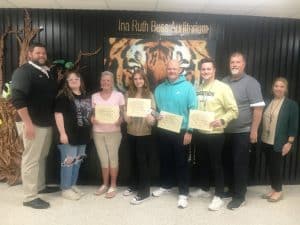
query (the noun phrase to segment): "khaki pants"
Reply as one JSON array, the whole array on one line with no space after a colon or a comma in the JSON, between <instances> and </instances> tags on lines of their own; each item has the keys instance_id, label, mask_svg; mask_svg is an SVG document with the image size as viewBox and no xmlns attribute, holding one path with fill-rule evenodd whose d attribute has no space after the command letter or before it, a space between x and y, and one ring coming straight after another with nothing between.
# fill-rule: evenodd
<instances>
[{"instance_id":1,"label":"khaki pants","mask_svg":"<svg viewBox=\"0 0 300 225\"><path fill-rule=\"evenodd\" d=\"M16 124L17 132L20 138L24 137L23 136L23 128L24 124L21 120L20 122L16 122Z\"/></svg>"},{"instance_id":2,"label":"khaki pants","mask_svg":"<svg viewBox=\"0 0 300 225\"><path fill-rule=\"evenodd\" d=\"M25 134L23 132L24 150L22 157L22 165L21 169L23 186L24 192L24 202L30 201L38 197L38 191L39 191L45 188L45 172L46 158L48 154L51 145L52 139L52 127L41 127L35 126L35 137L32 141L25 138Z\"/></svg>"}]
</instances>

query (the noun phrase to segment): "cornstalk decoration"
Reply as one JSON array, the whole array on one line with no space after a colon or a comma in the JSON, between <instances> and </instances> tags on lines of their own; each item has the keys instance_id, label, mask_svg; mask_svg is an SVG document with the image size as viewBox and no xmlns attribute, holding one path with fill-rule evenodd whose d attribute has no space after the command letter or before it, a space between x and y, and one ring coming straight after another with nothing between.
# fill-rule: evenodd
<instances>
[{"instance_id":1,"label":"cornstalk decoration","mask_svg":"<svg viewBox=\"0 0 300 225\"><path fill-rule=\"evenodd\" d=\"M10 102L3 98L0 98L0 181L4 181L11 185L17 184L21 182L21 157L23 150L23 145L20 137L18 136L14 118L16 111L12 106Z\"/></svg>"},{"instance_id":2,"label":"cornstalk decoration","mask_svg":"<svg viewBox=\"0 0 300 225\"><path fill-rule=\"evenodd\" d=\"M2 92L3 82L4 78L4 74L3 70L4 64L4 56L5 40L6 37L11 31L9 27L4 33L0 35L0 95Z\"/></svg>"},{"instance_id":3,"label":"cornstalk decoration","mask_svg":"<svg viewBox=\"0 0 300 225\"><path fill-rule=\"evenodd\" d=\"M15 34L20 48L19 61L19 67L27 62L27 54L29 47L30 43L32 40L43 28L42 26L38 28L32 28L32 23L30 15L26 9L24 9L24 29L19 31L18 30L14 31ZM22 33L22 36L19 34Z\"/></svg>"}]
</instances>

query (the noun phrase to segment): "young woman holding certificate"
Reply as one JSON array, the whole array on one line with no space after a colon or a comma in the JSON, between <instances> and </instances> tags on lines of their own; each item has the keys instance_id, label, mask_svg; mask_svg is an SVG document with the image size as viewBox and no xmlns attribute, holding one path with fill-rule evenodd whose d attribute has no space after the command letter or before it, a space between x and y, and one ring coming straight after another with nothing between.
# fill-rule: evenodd
<instances>
[{"instance_id":1,"label":"young woman holding certificate","mask_svg":"<svg viewBox=\"0 0 300 225\"><path fill-rule=\"evenodd\" d=\"M101 195L105 193L105 198L113 198L116 194L116 186L118 171L118 152L122 136L120 126L122 122L122 115L125 103L124 96L119 92L114 89L114 83L113 74L107 70L101 73L100 86L100 91L92 95L92 106L95 112L91 119L93 126L93 135L94 141L101 164L103 184L95 193L95 195Z\"/></svg>"},{"instance_id":2,"label":"young woman holding certificate","mask_svg":"<svg viewBox=\"0 0 300 225\"><path fill-rule=\"evenodd\" d=\"M295 138L297 135L299 115L299 110L296 102L286 97L288 89L288 83L286 79L282 77L278 77L273 84L272 90L273 98L266 108L263 114L262 146L266 154L266 163L268 168L271 184L271 191L268 193L263 195L262 198L266 199L270 202L276 202L282 199L282 166L284 157L291 151Z\"/></svg>"},{"instance_id":3,"label":"young woman holding certificate","mask_svg":"<svg viewBox=\"0 0 300 225\"><path fill-rule=\"evenodd\" d=\"M151 111L155 109L155 103L153 94L149 91L149 83L145 73L141 70L139 70L134 73L130 82L129 89L126 95L126 103L127 113L125 113L124 117L127 124L127 138L129 146L131 171L130 180L130 187L122 194L126 196L130 195L137 190L137 193L130 202L132 204L139 204L141 203L150 196L150 173L149 164L151 148L151 127L155 121L154 117L151 115Z\"/></svg>"}]
</instances>

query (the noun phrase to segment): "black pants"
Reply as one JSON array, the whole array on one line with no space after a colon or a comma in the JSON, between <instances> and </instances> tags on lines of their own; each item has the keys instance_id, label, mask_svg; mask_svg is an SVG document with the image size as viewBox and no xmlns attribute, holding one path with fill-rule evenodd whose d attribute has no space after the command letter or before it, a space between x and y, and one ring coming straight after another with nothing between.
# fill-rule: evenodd
<instances>
[{"instance_id":1,"label":"black pants","mask_svg":"<svg viewBox=\"0 0 300 225\"><path fill-rule=\"evenodd\" d=\"M129 143L130 158L131 162L130 163L131 167L130 182L130 189L137 190L139 197L148 197L150 194L150 164L152 136L151 135L143 136L134 136L127 133L128 145Z\"/></svg>"},{"instance_id":2,"label":"black pants","mask_svg":"<svg viewBox=\"0 0 300 225\"><path fill-rule=\"evenodd\" d=\"M267 166L271 184L272 189L273 189L277 192L281 192L282 190L282 171L283 159L282 152L278 152L274 151L273 145L265 144L267 143L262 143L262 149L264 150L266 157L266 166Z\"/></svg>"},{"instance_id":3,"label":"black pants","mask_svg":"<svg viewBox=\"0 0 300 225\"><path fill-rule=\"evenodd\" d=\"M199 165L199 170L200 186L202 190L208 191L210 187L210 176L214 177L215 191L215 195L221 197L223 193L224 189L224 180L222 160L222 154L224 139L224 134L202 134L194 131L193 137L195 141L198 161Z\"/></svg>"},{"instance_id":4,"label":"black pants","mask_svg":"<svg viewBox=\"0 0 300 225\"><path fill-rule=\"evenodd\" d=\"M174 184L174 178L176 175L178 186L180 196L181 195L188 195L189 191L188 186L189 188L188 179L189 181L188 172L188 145L183 145L184 132L179 133L179 134L159 129L158 128L158 146L160 154L160 180L162 188L171 188Z\"/></svg>"},{"instance_id":5,"label":"black pants","mask_svg":"<svg viewBox=\"0 0 300 225\"><path fill-rule=\"evenodd\" d=\"M230 192L232 192L234 198L245 200L245 195L246 195L248 179L249 162L250 136L250 132L244 133L235 133L225 134L225 142L223 152L223 158L225 179L228 186Z\"/></svg>"}]
</instances>

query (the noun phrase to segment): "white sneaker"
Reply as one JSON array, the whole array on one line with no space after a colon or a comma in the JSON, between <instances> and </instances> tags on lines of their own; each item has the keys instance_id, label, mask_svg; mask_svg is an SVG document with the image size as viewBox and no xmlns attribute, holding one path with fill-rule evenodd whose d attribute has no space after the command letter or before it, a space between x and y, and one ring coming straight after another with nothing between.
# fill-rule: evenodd
<instances>
[{"instance_id":1,"label":"white sneaker","mask_svg":"<svg viewBox=\"0 0 300 225\"><path fill-rule=\"evenodd\" d=\"M69 200L78 200L82 197L77 193L75 192L71 189L66 189L68 190L63 190L62 193L62 197Z\"/></svg>"},{"instance_id":2,"label":"white sneaker","mask_svg":"<svg viewBox=\"0 0 300 225\"><path fill-rule=\"evenodd\" d=\"M152 196L156 197L160 197L162 195L170 192L171 190L172 189L167 189L160 187L160 188L152 192Z\"/></svg>"},{"instance_id":3,"label":"white sneaker","mask_svg":"<svg viewBox=\"0 0 300 225\"><path fill-rule=\"evenodd\" d=\"M187 202L188 197L184 195L179 195L178 202L178 208L184 209L185 208L188 206L188 200Z\"/></svg>"},{"instance_id":4,"label":"white sneaker","mask_svg":"<svg viewBox=\"0 0 300 225\"><path fill-rule=\"evenodd\" d=\"M84 192L80 190L77 186L76 187L75 185L71 187L73 191L81 196L84 196L86 194Z\"/></svg>"},{"instance_id":5,"label":"white sneaker","mask_svg":"<svg viewBox=\"0 0 300 225\"><path fill-rule=\"evenodd\" d=\"M207 198L211 197L211 193L209 191L205 191L199 188L199 189L196 190L190 193L190 196L193 197Z\"/></svg>"},{"instance_id":6,"label":"white sneaker","mask_svg":"<svg viewBox=\"0 0 300 225\"><path fill-rule=\"evenodd\" d=\"M213 211L217 211L224 205L224 201L219 197L218 196L214 196L214 197L209 206L208 207L209 210Z\"/></svg>"},{"instance_id":7,"label":"white sneaker","mask_svg":"<svg viewBox=\"0 0 300 225\"><path fill-rule=\"evenodd\" d=\"M134 192L131 188L127 188L123 193L123 196L129 196L133 194Z\"/></svg>"}]
</instances>

